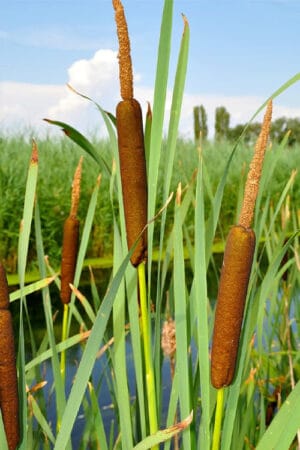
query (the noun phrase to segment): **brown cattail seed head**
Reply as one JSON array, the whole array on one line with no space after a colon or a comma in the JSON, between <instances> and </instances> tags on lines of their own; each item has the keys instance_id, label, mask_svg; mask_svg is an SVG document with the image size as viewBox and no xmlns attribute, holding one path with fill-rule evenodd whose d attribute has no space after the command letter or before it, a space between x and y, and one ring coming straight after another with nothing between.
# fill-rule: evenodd
<instances>
[{"instance_id":1,"label":"brown cattail seed head","mask_svg":"<svg viewBox=\"0 0 300 450\"><path fill-rule=\"evenodd\" d=\"M135 267L145 260L147 255L147 232L144 228L147 223L147 181L143 131L142 120L142 113L139 103L134 99L121 101L118 105L116 111L119 155L124 208L128 248L130 249L137 239L142 231L144 232L138 242L131 258L131 262Z\"/></svg>"},{"instance_id":2,"label":"brown cattail seed head","mask_svg":"<svg viewBox=\"0 0 300 450\"><path fill-rule=\"evenodd\" d=\"M239 226L234 226L230 231L226 244L217 300L213 335L211 361L211 373L212 385L216 388L220 388L231 384L234 375L240 335L245 303L255 247L255 235L253 230Z\"/></svg>"},{"instance_id":3,"label":"brown cattail seed head","mask_svg":"<svg viewBox=\"0 0 300 450\"><path fill-rule=\"evenodd\" d=\"M69 284L73 282L75 273L77 255L78 251L79 243L79 220L70 215L66 220L64 224L63 237L62 257L61 266L61 290L60 294L61 298L61 301L65 304L70 302L72 292Z\"/></svg>"}]
</instances>

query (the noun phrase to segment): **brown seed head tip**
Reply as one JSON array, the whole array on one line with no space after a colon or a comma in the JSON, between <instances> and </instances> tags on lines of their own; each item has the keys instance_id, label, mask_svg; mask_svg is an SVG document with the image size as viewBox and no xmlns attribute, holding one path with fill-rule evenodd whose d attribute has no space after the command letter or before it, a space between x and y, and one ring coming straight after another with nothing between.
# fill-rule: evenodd
<instances>
[{"instance_id":1,"label":"brown seed head tip","mask_svg":"<svg viewBox=\"0 0 300 450\"><path fill-rule=\"evenodd\" d=\"M121 96L124 100L133 98L133 74L131 57L130 52L130 42L126 19L124 11L122 4L120 0L113 0L113 6L115 10L115 19L117 27L117 32L119 44L119 72L120 86Z\"/></svg>"},{"instance_id":2,"label":"brown seed head tip","mask_svg":"<svg viewBox=\"0 0 300 450\"><path fill-rule=\"evenodd\" d=\"M83 156L81 156L77 167L74 174L72 189L71 210L70 216L76 217L78 209L79 202L80 196L80 187L82 170L82 166Z\"/></svg>"},{"instance_id":3,"label":"brown seed head tip","mask_svg":"<svg viewBox=\"0 0 300 450\"><path fill-rule=\"evenodd\" d=\"M264 116L263 122L260 134L257 140L254 151L254 155L250 165L246 183L243 202L239 220L239 224L247 228L251 226L254 212L255 204L259 188L259 184L261 176L264 157L269 136L272 114L272 99L268 103L266 112Z\"/></svg>"},{"instance_id":4,"label":"brown seed head tip","mask_svg":"<svg viewBox=\"0 0 300 450\"><path fill-rule=\"evenodd\" d=\"M121 9L123 10L123 6L120 0L114 0L112 1L114 9L115 11L119 11L117 10Z\"/></svg>"},{"instance_id":5,"label":"brown seed head tip","mask_svg":"<svg viewBox=\"0 0 300 450\"><path fill-rule=\"evenodd\" d=\"M31 164L37 164L38 162L38 148L35 140L33 138L32 143L32 149L31 160Z\"/></svg>"}]
</instances>

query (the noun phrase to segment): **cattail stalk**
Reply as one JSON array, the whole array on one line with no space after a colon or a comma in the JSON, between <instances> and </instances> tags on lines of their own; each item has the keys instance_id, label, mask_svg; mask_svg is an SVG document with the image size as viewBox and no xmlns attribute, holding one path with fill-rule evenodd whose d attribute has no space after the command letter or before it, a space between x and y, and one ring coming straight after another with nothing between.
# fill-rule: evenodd
<instances>
[{"instance_id":1,"label":"cattail stalk","mask_svg":"<svg viewBox=\"0 0 300 450\"><path fill-rule=\"evenodd\" d=\"M65 221L64 225L62 253L61 272L61 293L60 291L61 300L64 306L62 330L62 342L67 338L67 330L69 307L72 292L70 285L74 280L79 244L79 228L80 224L77 216L80 194L80 188L82 165L83 158L81 157L75 172L73 180L71 200L71 207L69 216ZM62 378L65 379L66 356L65 351L62 351L60 365Z\"/></svg>"},{"instance_id":2,"label":"cattail stalk","mask_svg":"<svg viewBox=\"0 0 300 450\"><path fill-rule=\"evenodd\" d=\"M0 262L0 328L1 332L0 355L0 407L9 450L16 450L20 439L19 416L19 410L18 389L15 351L12 318L9 309L9 294L7 280L5 270Z\"/></svg>"},{"instance_id":3,"label":"cattail stalk","mask_svg":"<svg viewBox=\"0 0 300 450\"><path fill-rule=\"evenodd\" d=\"M246 183L243 202L238 225L231 227L226 243L217 299L211 357L211 381L213 386L219 390L217 398L217 407L213 440L214 450L219 449L219 443L221 424L221 420L219 416L220 407L219 403L223 403L224 388L232 383L235 373L241 328L243 320L244 310L255 247L255 232L250 228L254 213L255 204L258 193L264 157L267 145L272 113L272 102L269 101L263 122L261 131L256 144Z\"/></svg>"},{"instance_id":4,"label":"cattail stalk","mask_svg":"<svg viewBox=\"0 0 300 450\"><path fill-rule=\"evenodd\" d=\"M155 381L152 360L152 354L151 337L149 323L149 318L147 300L146 280L145 271L145 266L143 263L138 266L139 293L141 314L141 328L143 344L146 375L146 387L148 402L149 421L150 433L153 434L157 431L158 427L157 418L156 393L155 388ZM158 447L154 446L152 450L158 450Z\"/></svg>"},{"instance_id":5,"label":"cattail stalk","mask_svg":"<svg viewBox=\"0 0 300 450\"><path fill-rule=\"evenodd\" d=\"M130 43L124 10L120 0L113 0L113 5L115 9L115 17L119 42L119 67L120 89L122 99L117 106L116 112L119 156L123 199L125 218L128 249L131 248L142 232L142 234L135 248L131 258L131 263L136 267L142 262L146 260L147 252L147 231L144 229L147 222L147 180L143 128L141 107L137 100L133 98L133 80L132 65L130 53Z\"/></svg>"},{"instance_id":6,"label":"cattail stalk","mask_svg":"<svg viewBox=\"0 0 300 450\"><path fill-rule=\"evenodd\" d=\"M67 305L70 301L72 292L70 286L74 279L79 242L79 226L80 224L77 215L80 193L80 187L82 163L82 157L81 157L77 168L74 175L72 190L71 210L69 215L64 224L62 253L61 272L61 290L60 294L62 303Z\"/></svg>"},{"instance_id":7,"label":"cattail stalk","mask_svg":"<svg viewBox=\"0 0 300 450\"><path fill-rule=\"evenodd\" d=\"M151 346L151 330L148 309L145 270L145 263L147 256L147 179L142 114L140 104L133 98L133 75L130 51L130 43L127 25L123 7L120 0L113 0L119 45L119 72L121 100L117 106L116 111L118 143L121 178L123 201L126 227L127 243L129 249L136 244L131 257L131 264L138 269L138 280L141 315L141 332L143 344L146 375L146 384L150 433L154 433L158 430L155 382ZM157 445L153 449L158 450Z\"/></svg>"}]
</instances>

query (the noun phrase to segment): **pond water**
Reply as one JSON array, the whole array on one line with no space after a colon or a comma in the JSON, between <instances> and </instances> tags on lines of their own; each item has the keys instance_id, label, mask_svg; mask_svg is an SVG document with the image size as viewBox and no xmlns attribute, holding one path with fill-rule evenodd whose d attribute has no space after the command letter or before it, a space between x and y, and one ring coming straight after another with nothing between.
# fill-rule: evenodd
<instances>
[{"instance_id":1,"label":"pond water","mask_svg":"<svg viewBox=\"0 0 300 450\"><path fill-rule=\"evenodd\" d=\"M98 396L98 400L100 407L106 434L108 437L112 426L114 426L115 436L119 425L115 423L116 419L111 397L110 392L112 377L109 366L107 354L103 354L100 358L96 360L92 373L93 387L99 387ZM47 401L47 417L48 421L51 425L52 430L55 430L56 419L55 402L55 396L52 391L53 379L52 369L50 359L43 364L42 371L47 384L44 388L44 394ZM73 381L82 355L82 347L78 345L67 351L66 393L68 394L71 390ZM163 394L162 416L164 421L166 420L170 391L170 368L168 360L164 360L162 368ZM131 402L135 397L135 378L132 349L130 339L127 339L126 344L128 380ZM82 406L75 421L71 437L73 450L78 450L84 429L85 423L85 416Z\"/></svg>"}]
</instances>

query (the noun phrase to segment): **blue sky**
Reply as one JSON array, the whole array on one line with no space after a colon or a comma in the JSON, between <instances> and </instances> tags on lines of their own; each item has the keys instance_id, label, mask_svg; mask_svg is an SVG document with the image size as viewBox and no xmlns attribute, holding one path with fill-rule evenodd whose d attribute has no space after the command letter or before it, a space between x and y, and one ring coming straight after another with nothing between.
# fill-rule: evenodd
<instances>
[{"instance_id":1,"label":"blue sky","mask_svg":"<svg viewBox=\"0 0 300 450\"><path fill-rule=\"evenodd\" d=\"M13 125L24 126L45 127L40 118L45 116L66 121L85 131L94 129L99 119L92 107L66 90L65 85L68 81L77 89L91 96L105 108L113 111L118 98L116 52L118 48L111 0L0 0L1 13L0 22L0 128L8 128ZM242 0L238 1L222 0L174 0L172 51L169 88L171 92L183 24L181 14L185 13L190 25L191 38L188 70L181 124L181 133L186 136L192 134L192 107L203 103L208 112L210 125L212 129L215 106L225 105L231 114L231 124L246 122L265 99L283 83L300 71L299 43L300 3L296 0ZM136 94L143 104L152 100L159 33L163 4L163 0L123 0L131 38L132 56L136 80ZM300 86L299 82L275 101L274 116L300 116Z\"/></svg>"}]
</instances>

